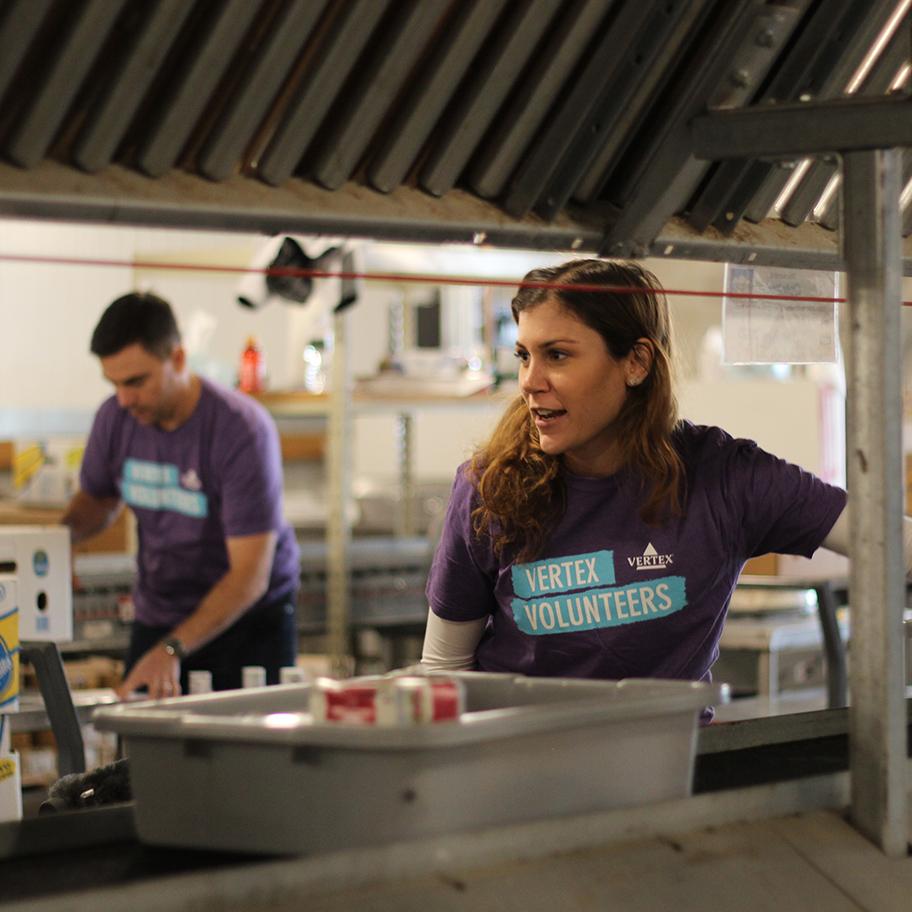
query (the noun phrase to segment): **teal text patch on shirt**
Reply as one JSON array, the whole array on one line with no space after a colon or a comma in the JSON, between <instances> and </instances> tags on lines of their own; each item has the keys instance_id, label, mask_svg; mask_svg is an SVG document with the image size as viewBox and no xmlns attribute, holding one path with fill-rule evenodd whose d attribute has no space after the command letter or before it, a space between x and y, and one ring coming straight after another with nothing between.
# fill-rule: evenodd
<instances>
[{"instance_id":1,"label":"teal text patch on shirt","mask_svg":"<svg viewBox=\"0 0 912 912\"><path fill-rule=\"evenodd\" d=\"M685 581L682 576L670 576L645 582L616 587L607 587L570 593L558 593L528 600L513 598L511 605L514 618L520 630L529 635L546 635L577 632L649 621L668 616L682 610L687 605Z\"/></svg>"},{"instance_id":2,"label":"teal text patch on shirt","mask_svg":"<svg viewBox=\"0 0 912 912\"><path fill-rule=\"evenodd\" d=\"M591 588L595 586L609 586L615 583L613 551L603 550L564 558L557 557L526 564L515 565L512 569L512 582L515 595L522 599L540 598L550 594Z\"/></svg>"},{"instance_id":3,"label":"teal text patch on shirt","mask_svg":"<svg viewBox=\"0 0 912 912\"><path fill-rule=\"evenodd\" d=\"M180 474L177 466L170 464L161 464L140 460L129 459L124 462L121 495L124 501L132 507L155 510L165 510L200 519L205 518L208 514L208 498L203 492L187 490L180 485Z\"/></svg>"},{"instance_id":4,"label":"teal text patch on shirt","mask_svg":"<svg viewBox=\"0 0 912 912\"><path fill-rule=\"evenodd\" d=\"M168 486L173 487L179 485L179 471L177 466L172 464L162 464L146 460L128 459L123 464L123 476L125 483L163 487Z\"/></svg>"}]
</instances>

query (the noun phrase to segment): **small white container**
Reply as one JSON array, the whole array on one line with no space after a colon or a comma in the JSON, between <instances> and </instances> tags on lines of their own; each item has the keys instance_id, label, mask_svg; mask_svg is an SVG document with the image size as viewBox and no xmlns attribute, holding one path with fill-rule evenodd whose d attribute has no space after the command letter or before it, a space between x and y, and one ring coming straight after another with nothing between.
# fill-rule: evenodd
<instances>
[{"instance_id":1,"label":"small white container","mask_svg":"<svg viewBox=\"0 0 912 912\"><path fill-rule=\"evenodd\" d=\"M290 684L305 683L311 681L313 676L305 669L298 666L286 666L279 669L279 684Z\"/></svg>"},{"instance_id":2,"label":"small white container","mask_svg":"<svg viewBox=\"0 0 912 912\"><path fill-rule=\"evenodd\" d=\"M188 674L188 685L189 693L194 695L212 693L212 675L210 671L206 670L191 670Z\"/></svg>"},{"instance_id":3,"label":"small white container","mask_svg":"<svg viewBox=\"0 0 912 912\"><path fill-rule=\"evenodd\" d=\"M266 686L266 669L261 666L242 666L242 688L257 688Z\"/></svg>"}]
</instances>

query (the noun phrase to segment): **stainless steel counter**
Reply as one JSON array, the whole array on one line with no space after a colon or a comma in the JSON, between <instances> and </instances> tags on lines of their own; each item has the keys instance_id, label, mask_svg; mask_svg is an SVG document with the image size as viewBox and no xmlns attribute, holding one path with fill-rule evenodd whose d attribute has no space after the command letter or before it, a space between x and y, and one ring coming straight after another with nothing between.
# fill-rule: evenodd
<instances>
[{"instance_id":1,"label":"stainless steel counter","mask_svg":"<svg viewBox=\"0 0 912 912\"><path fill-rule=\"evenodd\" d=\"M20 695L18 711L8 714L12 733L42 731L49 729L49 721L44 702L40 694L29 694ZM71 692L73 703L81 723L91 723L92 713L97 706L117 702L113 689L104 688L91 690L76 690Z\"/></svg>"}]
</instances>

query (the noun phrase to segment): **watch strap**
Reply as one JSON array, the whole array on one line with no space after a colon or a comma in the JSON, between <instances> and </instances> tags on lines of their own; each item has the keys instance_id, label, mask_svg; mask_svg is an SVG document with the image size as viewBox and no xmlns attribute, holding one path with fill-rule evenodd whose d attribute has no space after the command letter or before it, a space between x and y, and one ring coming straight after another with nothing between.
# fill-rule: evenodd
<instances>
[{"instance_id":1,"label":"watch strap","mask_svg":"<svg viewBox=\"0 0 912 912\"><path fill-rule=\"evenodd\" d=\"M187 656L187 652L182 642L179 638L171 636L162 640L161 644L169 654L175 656L178 660L183 661Z\"/></svg>"}]
</instances>

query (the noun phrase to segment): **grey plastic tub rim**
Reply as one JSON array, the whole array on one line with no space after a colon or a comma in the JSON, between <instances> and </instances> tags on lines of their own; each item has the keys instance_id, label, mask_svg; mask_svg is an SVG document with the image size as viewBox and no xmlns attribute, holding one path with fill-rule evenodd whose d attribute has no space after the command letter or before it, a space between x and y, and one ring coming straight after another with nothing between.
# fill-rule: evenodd
<instances>
[{"instance_id":1,"label":"grey plastic tub rim","mask_svg":"<svg viewBox=\"0 0 912 912\"><path fill-rule=\"evenodd\" d=\"M727 684L657 679L627 679L615 682L576 679L530 678L514 675L470 672L445 676L463 679L468 687L485 688L487 683L508 684L517 692L529 698L529 703L468 711L456 722L385 727L334 723L317 723L299 706L306 706L310 684L295 684L102 707L95 711L94 726L126 736L156 737L339 748L394 750L444 747L576 727L596 722L662 718L729 701ZM379 675L361 680L378 680Z\"/></svg>"}]
</instances>

